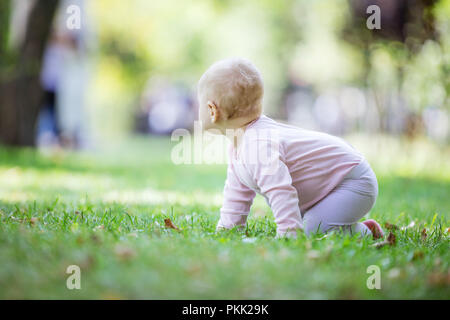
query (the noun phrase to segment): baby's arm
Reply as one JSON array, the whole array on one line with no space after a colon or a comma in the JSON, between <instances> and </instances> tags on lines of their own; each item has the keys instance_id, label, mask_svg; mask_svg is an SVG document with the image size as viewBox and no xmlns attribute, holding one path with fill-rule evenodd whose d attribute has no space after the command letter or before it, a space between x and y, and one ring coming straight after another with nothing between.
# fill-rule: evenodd
<instances>
[{"instance_id":1,"label":"baby's arm","mask_svg":"<svg viewBox=\"0 0 450 320\"><path fill-rule=\"evenodd\" d=\"M224 198L222 207L220 211L220 218L216 228L216 230L223 229L229 229L235 226L245 226L248 214L254 198L256 194L255 192L240 182L234 171L234 168L230 160L227 172L227 177L224 189Z\"/></svg>"},{"instance_id":2,"label":"baby's arm","mask_svg":"<svg viewBox=\"0 0 450 320\"><path fill-rule=\"evenodd\" d=\"M281 153L277 143L262 140L258 140L258 149L261 153L270 150L272 160L266 164L260 162L259 160L257 165L250 166L253 178L261 192L266 198L274 214L275 221L277 225L277 237L283 236L296 237L298 229L303 230L303 225L299 205L298 192L292 184L292 179L289 170L284 161L284 157Z\"/></svg>"}]
</instances>

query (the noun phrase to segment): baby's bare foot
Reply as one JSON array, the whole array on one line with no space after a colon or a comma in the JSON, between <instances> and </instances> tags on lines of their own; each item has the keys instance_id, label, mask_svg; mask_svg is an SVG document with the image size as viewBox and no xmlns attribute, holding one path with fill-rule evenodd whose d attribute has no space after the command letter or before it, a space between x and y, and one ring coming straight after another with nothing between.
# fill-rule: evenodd
<instances>
[{"instance_id":1,"label":"baby's bare foot","mask_svg":"<svg viewBox=\"0 0 450 320\"><path fill-rule=\"evenodd\" d=\"M366 225L370 230L372 233L374 239L377 239L383 237L384 235L383 231L381 227L375 220L371 219L361 222Z\"/></svg>"}]
</instances>

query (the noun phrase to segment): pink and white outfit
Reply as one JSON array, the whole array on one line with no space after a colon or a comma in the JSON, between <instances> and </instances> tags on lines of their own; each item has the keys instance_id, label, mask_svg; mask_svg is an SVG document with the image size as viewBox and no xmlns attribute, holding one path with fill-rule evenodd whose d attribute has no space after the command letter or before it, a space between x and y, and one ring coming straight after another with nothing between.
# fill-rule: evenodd
<instances>
[{"instance_id":1,"label":"pink and white outfit","mask_svg":"<svg viewBox=\"0 0 450 320\"><path fill-rule=\"evenodd\" d=\"M298 229L303 229L307 234L318 231L325 232L337 228L350 232L360 232L366 235L372 233L367 226L358 222L374 205L378 192L378 186L376 176L363 156L350 145L340 138L323 133L303 129L279 123L262 115L247 126L238 149L231 146L230 157L224 191L224 198L217 229L245 225L250 208L256 193L263 195L273 212L277 228L277 236L295 236Z\"/></svg>"}]
</instances>

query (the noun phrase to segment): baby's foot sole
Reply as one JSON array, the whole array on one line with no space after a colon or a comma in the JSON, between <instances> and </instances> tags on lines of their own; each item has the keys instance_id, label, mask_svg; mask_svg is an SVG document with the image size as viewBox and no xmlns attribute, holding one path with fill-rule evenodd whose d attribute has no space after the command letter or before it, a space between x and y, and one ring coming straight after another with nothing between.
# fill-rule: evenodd
<instances>
[{"instance_id":1,"label":"baby's foot sole","mask_svg":"<svg viewBox=\"0 0 450 320\"><path fill-rule=\"evenodd\" d=\"M377 239L383 237L384 235L383 231L380 225L375 220L371 219L361 222L366 225L370 230L372 233L374 239Z\"/></svg>"}]
</instances>

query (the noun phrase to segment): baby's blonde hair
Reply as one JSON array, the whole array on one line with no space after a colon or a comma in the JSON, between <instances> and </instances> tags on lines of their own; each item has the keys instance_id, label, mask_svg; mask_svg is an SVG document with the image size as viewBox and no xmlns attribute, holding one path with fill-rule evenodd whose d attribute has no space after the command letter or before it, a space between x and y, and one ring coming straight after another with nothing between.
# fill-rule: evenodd
<instances>
[{"instance_id":1,"label":"baby's blonde hair","mask_svg":"<svg viewBox=\"0 0 450 320\"><path fill-rule=\"evenodd\" d=\"M262 113L263 83L262 76L254 65L250 61L240 58L232 58L219 61L210 66L200 79L198 86L199 93L205 94L207 99L214 103L221 109L225 110L228 119L232 119L247 116L258 116Z\"/></svg>"}]
</instances>

